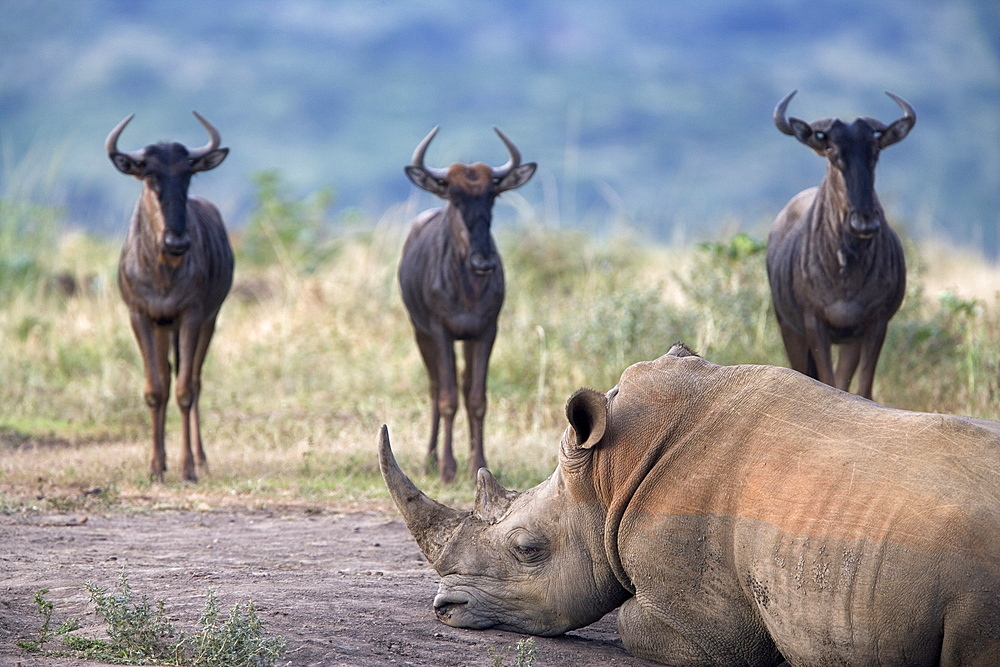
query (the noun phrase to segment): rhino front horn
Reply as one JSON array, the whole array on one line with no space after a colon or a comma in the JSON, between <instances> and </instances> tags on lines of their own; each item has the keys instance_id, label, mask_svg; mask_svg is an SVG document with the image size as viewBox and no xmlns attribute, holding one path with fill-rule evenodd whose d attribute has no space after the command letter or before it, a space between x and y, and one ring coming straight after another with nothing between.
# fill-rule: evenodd
<instances>
[{"instance_id":1,"label":"rhino front horn","mask_svg":"<svg viewBox=\"0 0 1000 667\"><path fill-rule=\"evenodd\" d=\"M422 552L432 566L436 564L444 548L457 528L469 513L450 508L433 500L420 491L400 469L392 453L387 426L382 425L379 437L379 456L381 472L385 483L408 528Z\"/></svg>"}]
</instances>

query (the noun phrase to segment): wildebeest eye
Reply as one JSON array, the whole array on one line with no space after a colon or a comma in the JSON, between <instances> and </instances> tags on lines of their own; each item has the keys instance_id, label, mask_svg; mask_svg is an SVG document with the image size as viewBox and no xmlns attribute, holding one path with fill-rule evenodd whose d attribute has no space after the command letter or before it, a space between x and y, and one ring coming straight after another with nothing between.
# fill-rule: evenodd
<instances>
[{"instance_id":1,"label":"wildebeest eye","mask_svg":"<svg viewBox=\"0 0 1000 667\"><path fill-rule=\"evenodd\" d=\"M821 131L819 131L815 133L816 138L821 141L826 139L826 133Z\"/></svg>"},{"instance_id":2,"label":"wildebeest eye","mask_svg":"<svg viewBox=\"0 0 1000 667\"><path fill-rule=\"evenodd\" d=\"M873 132L873 137L877 139L879 139L884 135L884 131L877 130Z\"/></svg>"}]
</instances>

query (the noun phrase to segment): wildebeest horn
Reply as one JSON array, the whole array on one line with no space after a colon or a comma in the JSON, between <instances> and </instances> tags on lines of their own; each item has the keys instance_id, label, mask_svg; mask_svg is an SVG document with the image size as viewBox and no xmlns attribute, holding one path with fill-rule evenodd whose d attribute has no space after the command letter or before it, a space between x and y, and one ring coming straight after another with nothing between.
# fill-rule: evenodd
<instances>
[{"instance_id":1,"label":"wildebeest horn","mask_svg":"<svg viewBox=\"0 0 1000 667\"><path fill-rule=\"evenodd\" d=\"M503 179L515 168L521 164L521 155L519 150L513 142L498 128L494 126L494 130L504 143L509 151L510 158L505 164L500 167L493 167L492 172L493 178L498 181Z\"/></svg>"},{"instance_id":2,"label":"wildebeest horn","mask_svg":"<svg viewBox=\"0 0 1000 667\"><path fill-rule=\"evenodd\" d=\"M129 115L124 119L111 131L106 139L105 148L109 156L120 152L117 147L117 142L120 135L127 124L133 119L135 114L134 113ZM141 150L129 153L125 153L135 160L141 159L142 155Z\"/></svg>"},{"instance_id":3,"label":"wildebeest horn","mask_svg":"<svg viewBox=\"0 0 1000 667\"><path fill-rule=\"evenodd\" d=\"M797 93L797 89L787 94L777 105L774 110L773 115L774 122L777 128L783 133L794 136L794 132L786 116L786 109L793 96Z\"/></svg>"},{"instance_id":4,"label":"wildebeest horn","mask_svg":"<svg viewBox=\"0 0 1000 667\"><path fill-rule=\"evenodd\" d=\"M196 111L192 111L193 115L197 118L209 134L209 143L200 148L192 149L188 150L189 159L194 160L202 157L215 150L219 147L221 140L220 134L214 126Z\"/></svg>"},{"instance_id":5,"label":"wildebeest horn","mask_svg":"<svg viewBox=\"0 0 1000 667\"><path fill-rule=\"evenodd\" d=\"M904 113L903 118L909 118L916 119L916 115L912 106L903 98L889 91L884 92L897 103L902 109Z\"/></svg>"},{"instance_id":6,"label":"wildebeest horn","mask_svg":"<svg viewBox=\"0 0 1000 667\"><path fill-rule=\"evenodd\" d=\"M443 169L424 166L424 157L427 147L436 135L439 130L439 126L435 126L423 140L419 143L412 156L412 164L418 168L422 169L433 177L439 180L445 180L447 175L447 170Z\"/></svg>"},{"instance_id":7,"label":"wildebeest horn","mask_svg":"<svg viewBox=\"0 0 1000 667\"><path fill-rule=\"evenodd\" d=\"M392 453L387 427L383 424L379 437L379 458L381 472L386 485L409 530L429 563L434 566L455 530L470 513L450 508L431 499L421 492L400 469Z\"/></svg>"}]
</instances>

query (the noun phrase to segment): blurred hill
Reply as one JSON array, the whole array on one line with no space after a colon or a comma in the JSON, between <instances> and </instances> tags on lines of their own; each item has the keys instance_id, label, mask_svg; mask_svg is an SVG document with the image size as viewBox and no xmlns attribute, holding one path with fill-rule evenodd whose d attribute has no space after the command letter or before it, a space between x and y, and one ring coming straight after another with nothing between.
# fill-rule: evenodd
<instances>
[{"instance_id":1,"label":"blurred hill","mask_svg":"<svg viewBox=\"0 0 1000 667\"><path fill-rule=\"evenodd\" d=\"M560 0L493 2L430 0L424 2L284 0L137 2L130 0L3 0L0 4L0 195L63 205L72 223L102 233L121 234L138 191L137 184L115 172L102 151L105 135L125 114L137 113L120 142L125 150L168 139L200 146L206 136L189 111L195 108L216 124L232 153L222 168L199 177L192 190L219 203L231 226L241 226L254 197L253 172L278 169L293 192L305 194L329 186L335 194L331 219L352 208L375 220L389 207L412 196L430 206L429 195L416 195L401 171L416 144L434 124L443 126L427 160L441 166L457 160L503 162L507 156L490 126L499 125L541 169L532 184L507 199L547 225L580 226L593 233L623 224L659 239L681 242L712 237L738 226L760 234L789 197L821 180L823 160L774 128L770 116L776 101L794 87L800 91L788 112L801 118L874 116L889 122L901 113L883 90L899 93L915 106L919 121L908 139L882 155L877 186L891 218L916 237L946 236L957 245L979 248L994 261L1000 252L1000 4L993 0L868 0L659 2Z\"/></svg>"}]
</instances>

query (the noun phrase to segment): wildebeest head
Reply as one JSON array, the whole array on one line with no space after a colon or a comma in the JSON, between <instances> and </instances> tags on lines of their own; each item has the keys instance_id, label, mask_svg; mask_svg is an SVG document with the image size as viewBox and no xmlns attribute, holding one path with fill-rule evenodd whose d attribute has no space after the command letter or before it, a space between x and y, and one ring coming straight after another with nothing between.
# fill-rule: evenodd
<instances>
[{"instance_id":1,"label":"wildebeest head","mask_svg":"<svg viewBox=\"0 0 1000 667\"><path fill-rule=\"evenodd\" d=\"M502 192L520 187L529 181L538 165L534 161L521 165L521 155L516 145L497 128L493 128L506 146L511 157L502 167L492 167L482 163L468 164L456 163L445 169L424 166L424 155L428 146L440 128L436 126L418 145L412 157L412 165L405 167L406 174L415 185L448 201L456 208L464 225L464 229L456 230L465 243L468 250L467 256L474 272L481 275L489 274L497 267L499 260L490 236L493 202Z\"/></svg>"},{"instance_id":2,"label":"wildebeest head","mask_svg":"<svg viewBox=\"0 0 1000 667\"><path fill-rule=\"evenodd\" d=\"M151 215L156 233L160 235L162 251L168 256L179 257L189 249L191 242L187 226L187 194L191 176L195 173L212 169L222 163L228 153L229 148L219 148L220 136L215 127L195 111L194 115L209 133L209 143L199 149L189 149L178 142L149 145L140 150L131 152L120 152L117 147L118 136L135 115L129 115L114 128L106 139L106 152L118 171L144 181L142 204Z\"/></svg>"},{"instance_id":3,"label":"wildebeest head","mask_svg":"<svg viewBox=\"0 0 1000 667\"><path fill-rule=\"evenodd\" d=\"M774 111L774 122L781 132L793 136L827 160L833 174L839 174L847 199L845 203L848 228L853 236L864 239L874 236L881 227L883 215L878 205L874 187L875 169L880 151L906 137L916 122L914 110L904 99L890 92L886 92L903 110L905 115L888 125L869 117L862 117L849 124L839 119L822 119L809 123L794 117L786 117L786 107L797 91L793 90L779 102Z\"/></svg>"}]
</instances>

